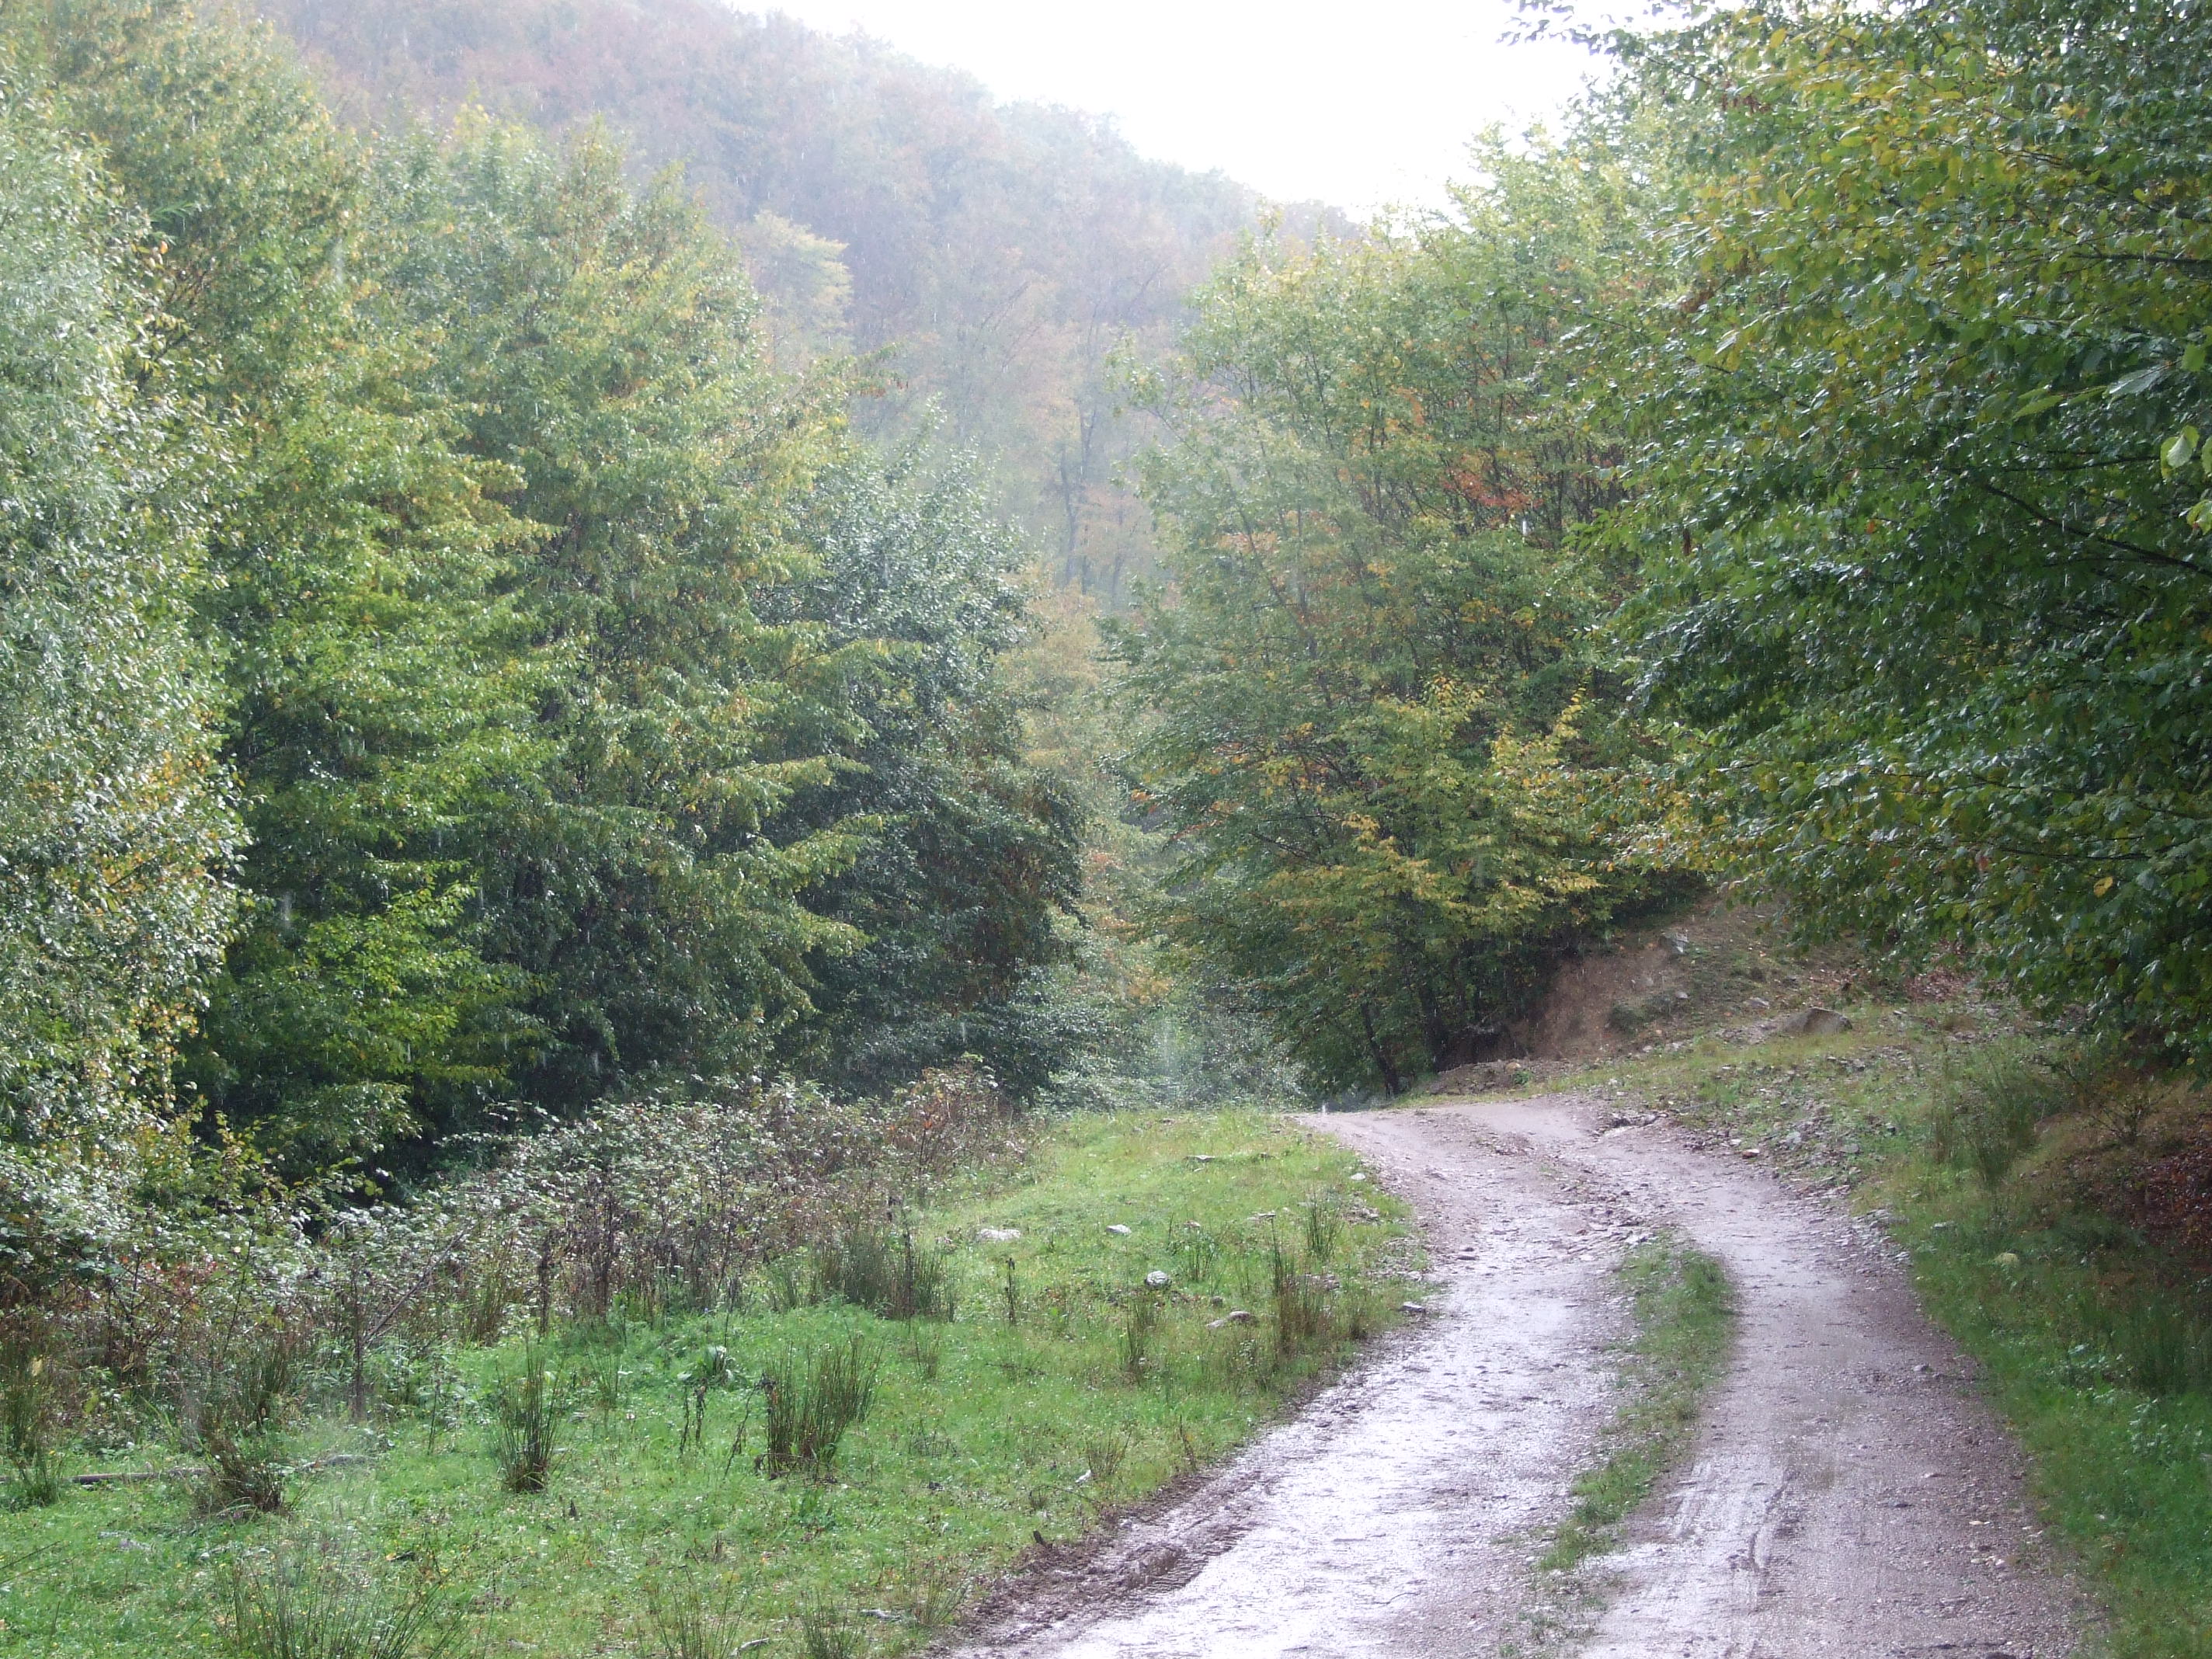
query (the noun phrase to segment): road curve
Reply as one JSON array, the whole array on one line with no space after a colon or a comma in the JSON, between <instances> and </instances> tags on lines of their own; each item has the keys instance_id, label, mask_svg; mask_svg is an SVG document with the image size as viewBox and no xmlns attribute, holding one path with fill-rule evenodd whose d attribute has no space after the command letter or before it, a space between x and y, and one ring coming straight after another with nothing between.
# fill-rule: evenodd
<instances>
[{"instance_id":1,"label":"road curve","mask_svg":"<svg viewBox=\"0 0 2212 1659\"><path fill-rule=\"evenodd\" d=\"M2025 1504L2019 1455L1975 1394L1959 1355L1920 1316L1892 1257L1830 1204L1792 1195L1760 1170L1692 1149L1665 1127L1614 1126L1602 1102L1552 1095L1528 1100L1459 1103L1309 1120L1356 1148L1419 1215L1439 1281L1437 1310L1168 1512L1135 1522L1065 1571L1044 1574L971 1631L959 1653L1007 1659L1227 1659L1574 1653L1593 1659L2057 1659L2071 1651L2084 1616L2077 1597L2046 1559ZM1571 1475L1591 1459L1609 1401L1605 1353L1623 1318L1610 1270L1636 1239L1674 1227L1723 1261L1739 1292L1739 1340L1689 1464L1631 1525L1626 1549L1603 1565L1603 1612L1578 1632L1536 1581L1540 1536L1565 1511Z\"/></svg>"}]
</instances>

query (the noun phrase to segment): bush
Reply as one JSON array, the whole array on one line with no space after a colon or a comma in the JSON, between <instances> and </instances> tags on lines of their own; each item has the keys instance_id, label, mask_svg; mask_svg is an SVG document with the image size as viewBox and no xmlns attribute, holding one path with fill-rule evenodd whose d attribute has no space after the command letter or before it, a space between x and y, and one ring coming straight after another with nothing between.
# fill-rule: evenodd
<instances>
[{"instance_id":1,"label":"bush","mask_svg":"<svg viewBox=\"0 0 2212 1659\"><path fill-rule=\"evenodd\" d=\"M767 1449L761 1465L771 1476L801 1471L822 1478L833 1466L844 1433L865 1419L872 1404L879 1361L859 1337L842 1344L828 1346L803 1357L789 1356L765 1373Z\"/></svg>"}]
</instances>

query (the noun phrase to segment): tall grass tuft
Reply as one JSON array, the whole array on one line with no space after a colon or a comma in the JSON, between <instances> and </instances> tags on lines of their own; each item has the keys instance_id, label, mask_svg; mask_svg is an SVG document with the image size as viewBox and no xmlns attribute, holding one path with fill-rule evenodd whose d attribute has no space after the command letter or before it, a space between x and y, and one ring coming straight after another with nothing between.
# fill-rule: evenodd
<instances>
[{"instance_id":1,"label":"tall grass tuft","mask_svg":"<svg viewBox=\"0 0 2212 1659\"><path fill-rule=\"evenodd\" d=\"M833 1467L844 1435L854 1425L865 1419L872 1404L879 1366L878 1357L856 1336L845 1343L825 1346L803 1356L788 1355L764 1374L767 1447L761 1467L772 1476L800 1471L821 1478Z\"/></svg>"},{"instance_id":2,"label":"tall grass tuft","mask_svg":"<svg viewBox=\"0 0 2212 1659\"><path fill-rule=\"evenodd\" d=\"M1160 1322L1163 1298L1147 1287L1133 1292L1124 1304L1119 1345L1121 1370L1129 1382L1139 1381L1152 1362L1152 1350Z\"/></svg>"},{"instance_id":3,"label":"tall grass tuft","mask_svg":"<svg viewBox=\"0 0 2212 1659\"><path fill-rule=\"evenodd\" d=\"M7 1499L16 1507L47 1507L59 1501L63 1484L52 1446L57 1415L55 1380L49 1356L24 1345L10 1345L0 1352L0 1438L10 1470Z\"/></svg>"},{"instance_id":4,"label":"tall grass tuft","mask_svg":"<svg viewBox=\"0 0 2212 1659\"><path fill-rule=\"evenodd\" d=\"M417 1575L397 1587L354 1562L289 1547L260 1558L234 1561L228 1570L230 1643L240 1659L447 1659L462 1647L462 1627L429 1575Z\"/></svg>"},{"instance_id":5,"label":"tall grass tuft","mask_svg":"<svg viewBox=\"0 0 2212 1659\"><path fill-rule=\"evenodd\" d=\"M867 1651L868 1643L865 1630L848 1609L827 1604L817 1604L802 1609L799 1614L801 1649L805 1659L858 1659Z\"/></svg>"},{"instance_id":6,"label":"tall grass tuft","mask_svg":"<svg viewBox=\"0 0 2212 1659\"><path fill-rule=\"evenodd\" d=\"M1341 1239L1341 1220L1335 1208L1323 1199L1310 1200L1303 1207L1304 1229L1308 1255L1314 1262L1325 1265L1334 1259Z\"/></svg>"},{"instance_id":7,"label":"tall grass tuft","mask_svg":"<svg viewBox=\"0 0 2212 1659\"><path fill-rule=\"evenodd\" d=\"M209 1398L203 1404L197 1437L207 1463L191 1501L197 1512L205 1517L282 1513L286 1506L286 1469L279 1437L300 1379L301 1344L293 1332L274 1328L247 1334L230 1363L216 1370Z\"/></svg>"},{"instance_id":8,"label":"tall grass tuft","mask_svg":"<svg viewBox=\"0 0 2212 1659\"><path fill-rule=\"evenodd\" d=\"M1301 1272L1296 1260L1277 1241L1271 1249L1270 1272L1278 1352L1284 1357L1291 1357L1334 1334L1326 1285L1319 1277Z\"/></svg>"},{"instance_id":9,"label":"tall grass tuft","mask_svg":"<svg viewBox=\"0 0 2212 1659\"><path fill-rule=\"evenodd\" d=\"M892 1319L952 1318L953 1306L948 1261L944 1252L917 1246L910 1230L894 1234L879 1227L857 1224L843 1228L814 1247L811 1266L816 1300L839 1300Z\"/></svg>"},{"instance_id":10,"label":"tall grass tuft","mask_svg":"<svg viewBox=\"0 0 2212 1659\"><path fill-rule=\"evenodd\" d=\"M544 1491L559 1452L556 1442L561 1415L560 1392L554 1376L534 1350L526 1352L520 1371L499 1380L493 1396L493 1449L507 1490L526 1494Z\"/></svg>"},{"instance_id":11,"label":"tall grass tuft","mask_svg":"<svg viewBox=\"0 0 2212 1659\"><path fill-rule=\"evenodd\" d=\"M903 1584L902 1598L906 1612L919 1631L934 1632L950 1627L960 1616L969 1598L969 1582L956 1564L932 1557L909 1565Z\"/></svg>"},{"instance_id":12,"label":"tall grass tuft","mask_svg":"<svg viewBox=\"0 0 2212 1659\"><path fill-rule=\"evenodd\" d=\"M2044 1060L2019 1045L1992 1043L1947 1059L1936 1085L1928 1133L1930 1154L1940 1163L1972 1171L1987 1188L1998 1186L2035 1144L2041 1122L2069 1108L2076 1096L2075 1083Z\"/></svg>"},{"instance_id":13,"label":"tall grass tuft","mask_svg":"<svg viewBox=\"0 0 2212 1659\"><path fill-rule=\"evenodd\" d=\"M747 1646L736 1620L744 1603L726 1589L714 1595L696 1583L688 1582L677 1586L647 1590L653 1659L732 1659Z\"/></svg>"}]
</instances>

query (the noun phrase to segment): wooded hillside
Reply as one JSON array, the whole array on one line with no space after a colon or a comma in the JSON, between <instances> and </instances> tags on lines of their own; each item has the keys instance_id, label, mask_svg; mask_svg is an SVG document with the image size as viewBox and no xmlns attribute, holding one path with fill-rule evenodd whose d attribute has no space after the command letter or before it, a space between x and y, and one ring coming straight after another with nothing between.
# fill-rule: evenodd
<instances>
[{"instance_id":1,"label":"wooded hillside","mask_svg":"<svg viewBox=\"0 0 2212 1659\"><path fill-rule=\"evenodd\" d=\"M832 39L778 15L754 16L704 0L554 3L552 0L261 0L260 11L299 41L329 82L341 113L357 122L441 121L471 101L559 136L603 119L642 169L676 165L713 218L738 236L787 363L828 351L890 349L885 364L899 389L858 417L877 431L910 431L936 410L945 438L990 457L996 489L1066 582L1115 607L1153 557L1150 517L1115 473L1152 434L1149 421L1121 413L1109 357L1125 342L1143 359L1164 350L1183 315L1187 295L1263 211L1255 193L1218 174L1200 175L1142 158L1104 122L1070 110L996 104L980 84L957 71L926 67L861 39ZM1316 222L1311 207L1291 212L1293 226Z\"/></svg>"}]
</instances>

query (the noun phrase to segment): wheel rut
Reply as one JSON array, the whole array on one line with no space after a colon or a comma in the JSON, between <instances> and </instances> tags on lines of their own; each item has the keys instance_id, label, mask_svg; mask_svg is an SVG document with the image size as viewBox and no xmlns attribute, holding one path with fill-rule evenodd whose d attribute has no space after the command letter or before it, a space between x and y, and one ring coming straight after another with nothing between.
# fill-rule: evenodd
<instances>
[{"instance_id":1,"label":"wheel rut","mask_svg":"<svg viewBox=\"0 0 2212 1659\"><path fill-rule=\"evenodd\" d=\"M2060 1658L2084 1626L2079 1598L2046 1558L2025 1504L2020 1456L1977 1395L1960 1358L1919 1313L1893 1258L1830 1204L1792 1195L1761 1170L1690 1148L1664 1127L1614 1124L1602 1102L1563 1095L1309 1119L1354 1148L1418 1212L1438 1281L1432 1311L1186 1498L1028 1584L970 1632L961 1654L1030 1659L1272 1659L1272 1656L1474 1656L1530 1651L1531 1614L1546 1607L1535 1558L1568 1505L1573 1474L1593 1461L1611 1401L1606 1353L1625 1317L1611 1273L1627 1248L1665 1227L1723 1261L1739 1294L1737 1349L1708 1402L1694 1457L1631 1522L1623 1550L1597 1568L1606 1594L1593 1627L1553 1650L1599 1659Z\"/></svg>"}]
</instances>

